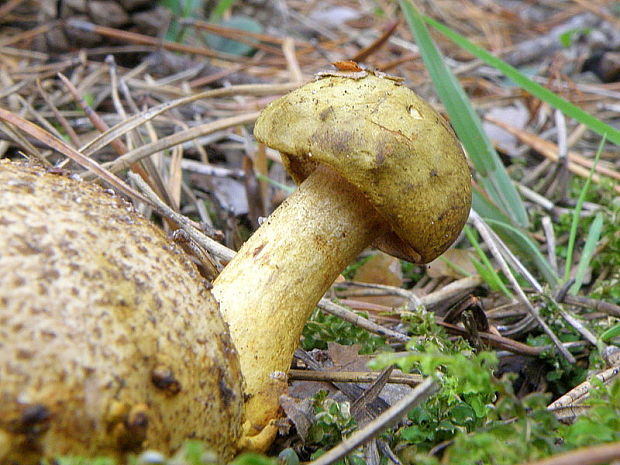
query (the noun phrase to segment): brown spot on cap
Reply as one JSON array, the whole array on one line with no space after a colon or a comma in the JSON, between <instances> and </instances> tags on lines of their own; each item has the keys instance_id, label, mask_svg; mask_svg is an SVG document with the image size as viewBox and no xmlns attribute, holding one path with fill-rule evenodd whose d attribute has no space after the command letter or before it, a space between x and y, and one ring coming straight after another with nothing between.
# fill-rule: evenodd
<instances>
[{"instance_id":1,"label":"brown spot on cap","mask_svg":"<svg viewBox=\"0 0 620 465\"><path fill-rule=\"evenodd\" d=\"M141 403L133 406L128 414L124 423L118 427L116 431L118 435L118 442L121 449L128 451L133 451L141 448L147 436L147 432L149 423L148 405Z\"/></svg>"},{"instance_id":2,"label":"brown spot on cap","mask_svg":"<svg viewBox=\"0 0 620 465\"><path fill-rule=\"evenodd\" d=\"M258 254L262 251L266 244L261 244L261 245L257 247L254 249L252 254L254 258L256 258Z\"/></svg>"},{"instance_id":3,"label":"brown spot on cap","mask_svg":"<svg viewBox=\"0 0 620 465\"><path fill-rule=\"evenodd\" d=\"M22 411L18 418L11 422L8 429L12 432L29 436L34 436L42 434L49 429L51 414L50 410L44 404L32 404L26 406Z\"/></svg>"},{"instance_id":4,"label":"brown spot on cap","mask_svg":"<svg viewBox=\"0 0 620 465\"><path fill-rule=\"evenodd\" d=\"M157 366L151 373L151 380L154 386L159 389L165 391L169 395L176 395L181 391L182 387L180 383L176 378L173 372L170 368L162 366Z\"/></svg>"}]
</instances>

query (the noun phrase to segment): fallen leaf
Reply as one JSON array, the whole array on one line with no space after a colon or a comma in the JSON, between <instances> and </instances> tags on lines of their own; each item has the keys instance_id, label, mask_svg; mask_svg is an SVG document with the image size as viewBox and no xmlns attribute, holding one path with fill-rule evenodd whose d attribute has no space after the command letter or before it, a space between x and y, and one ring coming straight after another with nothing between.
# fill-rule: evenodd
<instances>
[{"instance_id":1,"label":"fallen leaf","mask_svg":"<svg viewBox=\"0 0 620 465\"><path fill-rule=\"evenodd\" d=\"M357 269L353 277L354 281L366 283L387 285L397 287L401 287L403 283L403 279L400 261L396 258L382 252L378 252ZM373 303L390 307L397 307L403 305L405 301L404 297L387 295L388 296L359 296L351 297L351 299L366 302Z\"/></svg>"},{"instance_id":2,"label":"fallen leaf","mask_svg":"<svg viewBox=\"0 0 620 465\"><path fill-rule=\"evenodd\" d=\"M471 252L466 250L453 248L448 250L442 255L427 265L427 275L432 278L449 277L456 279L460 279L466 276L458 270L462 270L473 275L478 274L472 262L472 258L476 256Z\"/></svg>"},{"instance_id":3,"label":"fallen leaf","mask_svg":"<svg viewBox=\"0 0 620 465\"><path fill-rule=\"evenodd\" d=\"M312 402L312 398L306 398L300 401L297 400L287 395L280 395L279 402L287 417L295 426L302 441L305 443L308 436L308 433L314 419L314 415Z\"/></svg>"}]
</instances>

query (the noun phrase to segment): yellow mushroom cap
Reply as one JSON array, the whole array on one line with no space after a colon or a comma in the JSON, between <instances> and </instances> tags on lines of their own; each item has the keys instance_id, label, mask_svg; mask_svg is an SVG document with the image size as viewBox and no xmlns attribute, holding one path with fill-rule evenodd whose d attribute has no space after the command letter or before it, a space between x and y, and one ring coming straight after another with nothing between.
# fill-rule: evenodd
<instances>
[{"instance_id":1,"label":"yellow mushroom cap","mask_svg":"<svg viewBox=\"0 0 620 465\"><path fill-rule=\"evenodd\" d=\"M461 146L449 125L435 110L412 91L393 79L365 71L364 76L326 75L272 102L259 116L254 131L256 139L281 152L284 164L299 185L320 163L329 166L356 187L391 225L392 231L378 240L377 245L388 252L418 263L428 263L445 251L456 239L468 216L471 204L471 176Z\"/></svg>"},{"instance_id":2,"label":"yellow mushroom cap","mask_svg":"<svg viewBox=\"0 0 620 465\"><path fill-rule=\"evenodd\" d=\"M93 184L46 172L42 168L1 160L0 171L0 463L36 464L41 457L50 458L68 454L92 457L98 455L118 457L148 447L170 454L187 439L200 439L226 460L233 456L241 430L243 397L239 361L217 304L189 258L158 229L136 213L128 203Z\"/></svg>"}]
</instances>

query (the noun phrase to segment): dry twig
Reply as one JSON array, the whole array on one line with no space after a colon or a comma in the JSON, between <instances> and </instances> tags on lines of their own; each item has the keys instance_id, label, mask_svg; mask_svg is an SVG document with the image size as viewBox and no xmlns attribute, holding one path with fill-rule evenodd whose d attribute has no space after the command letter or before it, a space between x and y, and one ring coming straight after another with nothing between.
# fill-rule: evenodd
<instances>
[{"instance_id":1,"label":"dry twig","mask_svg":"<svg viewBox=\"0 0 620 465\"><path fill-rule=\"evenodd\" d=\"M439 388L438 384L431 378L427 378L407 395L377 418L369 423L363 428L354 433L349 437L314 461L309 465L330 465L339 460L355 449L373 438L377 437L381 432L398 422L411 408L421 403L437 391Z\"/></svg>"}]
</instances>

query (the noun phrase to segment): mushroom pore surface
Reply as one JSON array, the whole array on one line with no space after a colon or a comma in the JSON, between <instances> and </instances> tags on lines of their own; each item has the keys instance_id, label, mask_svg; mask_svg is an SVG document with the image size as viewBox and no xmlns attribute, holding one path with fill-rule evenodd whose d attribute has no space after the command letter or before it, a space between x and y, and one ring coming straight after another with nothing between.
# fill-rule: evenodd
<instances>
[{"instance_id":1,"label":"mushroom pore surface","mask_svg":"<svg viewBox=\"0 0 620 465\"><path fill-rule=\"evenodd\" d=\"M429 262L445 251L456 239L468 216L471 203L471 179L465 156L457 139L446 120L411 90L397 81L368 72L365 77L355 79L344 76L325 76L305 85L270 104L261 114L255 126L255 135L258 140L281 152L284 164L298 184L308 177L319 164L327 165L358 189L378 211L392 229L375 242L388 252L418 263Z\"/></svg>"},{"instance_id":2,"label":"mushroom pore surface","mask_svg":"<svg viewBox=\"0 0 620 465\"><path fill-rule=\"evenodd\" d=\"M106 455L117 457L149 447L170 454L188 438L203 440L226 460L234 454L242 420L242 394L238 358L215 301L189 259L163 233L133 211L132 206L97 186L49 173L38 167L4 160L0 162L0 344L0 464L27 464L65 454L85 456Z\"/></svg>"}]
</instances>

